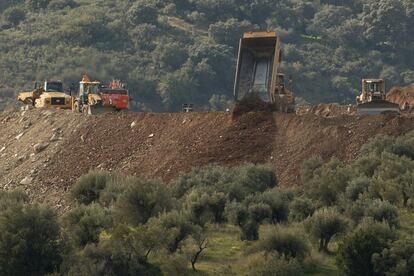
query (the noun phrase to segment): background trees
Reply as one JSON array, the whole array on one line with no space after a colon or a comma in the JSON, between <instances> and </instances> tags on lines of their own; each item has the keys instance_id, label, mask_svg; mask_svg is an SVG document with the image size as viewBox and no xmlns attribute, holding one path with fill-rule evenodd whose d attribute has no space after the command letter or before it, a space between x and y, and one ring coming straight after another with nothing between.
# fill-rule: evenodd
<instances>
[{"instance_id":1,"label":"background trees","mask_svg":"<svg viewBox=\"0 0 414 276\"><path fill-rule=\"evenodd\" d=\"M277 30L282 37L284 50L283 72L293 76L293 89L297 95L310 102L330 101L351 103L359 89L360 77L385 77L389 86L414 82L412 46L414 39L410 31L414 21L413 5L410 0L398 1L385 0L377 1L326 1L285 0L274 2L266 0L244 1L201 1L191 0L169 1L107 1L95 6L94 1L57 0L0 1L0 69L3 73L0 77L0 109L12 98L14 93L24 88L31 88L34 79L57 78L69 83L78 82L85 70L94 78L108 81L113 78L119 78L128 83L134 100L132 106L135 110L170 111L179 110L182 103L189 102L195 104L198 110L225 109L229 104L217 104L217 99L224 103L231 98L239 36L245 31L264 29Z\"/></svg>"}]
</instances>

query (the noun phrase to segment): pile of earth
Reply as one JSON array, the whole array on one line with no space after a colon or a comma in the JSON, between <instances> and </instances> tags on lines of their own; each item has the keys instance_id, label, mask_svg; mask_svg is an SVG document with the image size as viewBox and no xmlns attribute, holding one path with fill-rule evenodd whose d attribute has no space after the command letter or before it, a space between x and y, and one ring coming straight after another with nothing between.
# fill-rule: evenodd
<instances>
[{"instance_id":1,"label":"pile of earth","mask_svg":"<svg viewBox=\"0 0 414 276\"><path fill-rule=\"evenodd\" d=\"M18 188L27 192L32 199L47 202L59 208L66 208L65 194L78 177L94 169L108 170L130 175L140 175L160 178L168 183L181 174L189 171L193 168L213 163L232 166L247 162L271 164L277 172L281 185L300 185L300 168L303 161L315 155L319 155L326 160L335 157L348 163L356 158L361 146L377 135L382 134L398 136L414 129L414 121L411 115L386 114L375 116L360 117L347 115L332 117L326 117L308 113L302 115L274 113L265 111L241 113L238 117L226 112L206 113L123 113L86 116L68 111L31 110L23 112L0 112L0 187L4 189Z\"/></svg>"},{"instance_id":2,"label":"pile of earth","mask_svg":"<svg viewBox=\"0 0 414 276\"><path fill-rule=\"evenodd\" d=\"M251 93L250 94L242 98L240 101L236 102L235 106L233 110L233 116L237 117L238 116L242 115L248 112L258 112L256 111L265 112L271 112L276 111L276 109L275 105L269 102L264 102L257 94Z\"/></svg>"},{"instance_id":3,"label":"pile of earth","mask_svg":"<svg viewBox=\"0 0 414 276\"><path fill-rule=\"evenodd\" d=\"M389 92L387 95L387 100L400 105L400 108L404 111L414 112L414 84L411 85L406 87L400 88L402 87L393 87Z\"/></svg>"},{"instance_id":4,"label":"pile of earth","mask_svg":"<svg viewBox=\"0 0 414 276\"><path fill-rule=\"evenodd\" d=\"M296 108L296 114L298 115L302 115L310 113L313 114L320 116L327 117L334 117L342 115L355 115L356 113L356 107L351 105L340 105L335 103L332 103L328 104L320 104L312 106L308 105L309 106L300 106Z\"/></svg>"}]
</instances>

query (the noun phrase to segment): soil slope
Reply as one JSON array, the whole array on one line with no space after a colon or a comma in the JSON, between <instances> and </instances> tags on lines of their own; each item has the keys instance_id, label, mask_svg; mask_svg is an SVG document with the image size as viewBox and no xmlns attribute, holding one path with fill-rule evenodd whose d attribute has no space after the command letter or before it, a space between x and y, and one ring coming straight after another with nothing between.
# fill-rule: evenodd
<instances>
[{"instance_id":1,"label":"soil slope","mask_svg":"<svg viewBox=\"0 0 414 276\"><path fill-rule=\"evenodd\" d=\"M385 134L397 136L414 129L413 117L390 114L365 117L345 115L327 118L310 113L301 115L264 112L251 112L235 117L228 113L138 113L108 114L96 116L85 116L65 111L52 111L30 110L32 111L0 113L0 187L7 189L19 188L24 190L34 199L48 202L59 208L66 207L64 196L66 190L72 185L76 178L92 169L104 169L129 174L157 177L169 181L194 167L214 163L226 165L235 165L245 162L270 163L274 166L283 185L300 185L299 172L302 161L314 155L319 155L326 159L334 156L346 162L354 160L361 146L371 138L379 134Z\"/></svg>"}]
</instances>

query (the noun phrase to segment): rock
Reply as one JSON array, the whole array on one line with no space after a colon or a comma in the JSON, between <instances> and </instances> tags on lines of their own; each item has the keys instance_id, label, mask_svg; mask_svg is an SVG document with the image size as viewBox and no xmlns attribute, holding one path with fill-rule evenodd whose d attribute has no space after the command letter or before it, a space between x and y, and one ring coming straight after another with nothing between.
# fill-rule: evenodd
<instances>
[{"instance_id":1,"label":"rock","mask_svg":"<svg viewBox=\"0 0 414 276\"><path fill-rule=\"evenodd\" d=\"M6 148L4 145L0 150L0 153L4 151Z\"/></svg>"},{"instance_id":2,"label":"rock","mask_svg":"<svg viewBox=\"0 0 414 276\"><path fill-rule=\"evenodd\" d=\"M151 138L154 137L154 134L151 134L147 137Z\"/></svg>"},{"instance_id":3,"label":"rock","mask_svg":"<svg viewBox=\"0 0 414 276\"><path fill-rule=\"evenodd\" d=\"M130 127L133 128L136 126L136 122L135 121L131 123Z\"/></svg>"},{"instance_id":4,"label":"rock","mask_svg":"<svg viewBox=\"0 0 414 276\"><path fill-rule=\"evenodd\" d=\"M52 142L59 140L59 138L57 134L58 133L54 133L50 139L51 143Z\"/></svg>"},{"instance_id":5,"label":"rock","mask_svg":"<svg viewBox=\"0 0 414 276\"><path fill-rule=\"evenodd\" d=\"M21 163L22 162L27 159L27 156L25 155L20 155L22 156L18 157L18 159Z\"/></svg>"},{"instance_id":6,"label":"rock","mask_svg":"<svg viewBox=\"0 0 414 276\"><path fill-rule=\"evenodd\" d=\"M20 184L24 185L28 185L32 183L33 179L33 178L28 176L26 177L22 180L21 180Z\"/></svg>"},{"instance_id":7,"label":"rock","mask_svg":"<svg viewBox=\"0 0 414 276\"><path fill-rule=\"evenodd\" d=\"M17 140L19 140L24 134L24 132L21 133L14 138Z\"/></svg>"},{"instance_id":8,"label":"rock","mask_svg":"<svg viewBox=\"0 0 414 276\"><path fill-rule=\"evenodd\" d=\"M28 129L32 124L30 121L29 122L25 124L24 129Z\"/></svg>"},{"instance_id":9,"label":"rock","mask_svg":"<svg viewBox=\"0 0 414 276\"><path fill-rule=\"evenodd\" d=\"M43 143L39 143L34 145L34 151L37 153L39 153L45 149L49 146L49 143L45 142Z\"/></svg>"}]
</instances>

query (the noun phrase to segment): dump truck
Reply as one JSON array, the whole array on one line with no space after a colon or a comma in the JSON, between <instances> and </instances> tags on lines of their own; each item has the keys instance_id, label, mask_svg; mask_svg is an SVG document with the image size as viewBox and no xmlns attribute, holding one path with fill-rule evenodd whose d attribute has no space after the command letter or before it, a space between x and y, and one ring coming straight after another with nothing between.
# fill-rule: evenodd
<instances>
[{"instance_id":1,"label":"dump truck","mask_svg":"<svg viewBox=\"0 0 414 276\"><path fill-rule=\"evenodd\" d=\"M37 108L45 108L68 109L72 109L72 96L64 92L63 87L63 83L60 81L44 81L43 86L40 82L36 81L33 90L29 92L19 92L17 99L25 105L30 106Z\"/></svg>"},{"instance_id":2,"label":"dump truck","mask_svg":"<svg viewBox=\"0 0 414 276\"><path fill-rule=\"evenodd\" d=\"M294 94L285 87L285 80L284 75L280 71L280 67L282 59L282 52L280 46L280 40L276 32L263 31L265 32L250 32L244 33L242 38L240 39L234 88L234 96L236 103L241 101L247 97L255 96L265 103L269 103L273 105L276 111L285 112L294 112L295 101Z\"/></svg>"},{"instance_id":3,"label":"dump truck","mask_svg":"<svg viewBox=\"0 0 414 276\"><path fill-rule=\"evenodd\" d=\"M78 96L73 100L72 111L90 114L97 114L107 112L119 111L128 109L129 103L129 93L124 84L118 80L113 81L107 86L102 85L100 81L91 81L88 75L84 74L79 84Z\"/></svg>"},{"instance_id":4,"label":"dump truck","mask_svg":"<svg viewBox=\"0 0 414 276\"><path fill-rule=\"evenodd\" d=\"M385 83L383 79L362 79L361 91L360 95L356 97L357 105L357 115L375 115L380 114L384 112L400 112L400 108L398 104L392 103L386 100L385 87Z\"/></svg>"}]
</instances>

